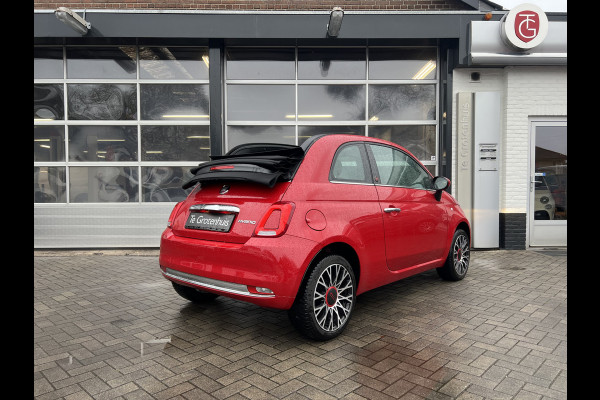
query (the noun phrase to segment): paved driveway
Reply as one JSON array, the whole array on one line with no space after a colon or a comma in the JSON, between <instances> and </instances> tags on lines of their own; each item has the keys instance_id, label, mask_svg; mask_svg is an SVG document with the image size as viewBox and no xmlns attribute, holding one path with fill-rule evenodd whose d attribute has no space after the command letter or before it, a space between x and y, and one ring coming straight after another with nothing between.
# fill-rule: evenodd
<instances>
[{"instance_id":1,"label":"paved driveway","mask_svg":"<svg viewBox=\"0 0 600 400\"><path fill-rule=\"evenodd\" d=\"M292 327L285 312L265 309L221 297L205 306L193 305L178 296L159 272L157 253L91 252L34 252L34 396L38 399L305 399L567 399L567 250L544 251L519 251L473 251L471 268L464 281L451 283L440 280L433 270L359 296L353 317L343 336L328 342L313 342L302 338Z\"/></svg>"}]
</instances>

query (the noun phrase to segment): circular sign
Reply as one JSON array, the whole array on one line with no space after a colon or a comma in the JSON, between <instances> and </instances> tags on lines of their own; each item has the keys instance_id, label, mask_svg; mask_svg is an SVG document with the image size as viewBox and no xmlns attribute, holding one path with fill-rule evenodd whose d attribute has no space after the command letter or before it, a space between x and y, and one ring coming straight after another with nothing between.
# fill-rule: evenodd
<instances>
[{"instance_id":1,"label":"circular sign","mask_svg":"<svg viewBox=\"0 0 600 400\"><path fill-rule=\"evenodd\" d=\"M532 4L522 4L513 8L503 17L501 27L501 35L504 41L510 46L519 50L526 50L534 48L543 42L547 35L548 29L548 20L546 15L540 7Z\"/></svg>"}]
</instances>

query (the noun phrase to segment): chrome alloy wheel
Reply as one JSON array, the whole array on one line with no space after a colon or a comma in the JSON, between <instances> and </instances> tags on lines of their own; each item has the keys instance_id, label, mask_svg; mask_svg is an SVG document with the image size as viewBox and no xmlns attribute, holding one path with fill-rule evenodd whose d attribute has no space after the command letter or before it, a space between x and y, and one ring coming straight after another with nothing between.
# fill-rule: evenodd
<instances>
[{"instance_id":1,"label":"chrome alloy wheel","mask_svg":"<svg viewBox=\"0 0 600 400\"><path fill-rule=\"evenodd\" d=\"M353 280L345 266L338 264L331 264L323 270L317 281L314 291L313 302L313 309L314 315L319 326L324 330L328 332L335 331L344 325L349 316L352 309L354 295Z\"/></svg>"},{"instance_id":2,"label":"chrome alloy wheel","mask_svg":"<svg viewBox=\"0 0 600 400\"><path fill-rule=\"evenodd\" d=\"M461 276L465 274L469 266L470 256L469 242L466 236L460 234L456 239L454 243L452 256L454 268L457 274Z\"/></svg>"}]
</instances>

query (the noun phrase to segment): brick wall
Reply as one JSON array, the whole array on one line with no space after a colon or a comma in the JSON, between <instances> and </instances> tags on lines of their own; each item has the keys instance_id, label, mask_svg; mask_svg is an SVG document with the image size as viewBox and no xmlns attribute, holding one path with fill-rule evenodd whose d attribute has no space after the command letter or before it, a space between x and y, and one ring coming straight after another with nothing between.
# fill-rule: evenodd
<instances>
[{"instance_id":1,"label":"brick wall","mask_svg":"<svg viewBox=\"0 0 600 400\"><path fill-rule=\"evenodd\" d=\"M84 0L76 1L34 0L34 9L55 9L59 7L68 7L75 10L84 9L141 9L214 10L292 10L297 11L330 10L337 5L345 10L403 10L408 11L412 10L429 11L452 10L471 10L473 9L460 0L319 0L235 0L130 0L112 1Z\"/></svg>"},{"instance_id":2,"label":"brick wall","mask_svg":"<svg viewBox=\"0 0 600 400\"><path fill-rule=\"evenodd\" d=\"M567 67L509 67L505 69L506 74L505 135L505 154L507 177L505 184L505 196L500 206L512 212L524 212L527 205L527 196L529 185L529 169L528 171L530 117L554 117L567 116Z\"/></svg>"}]
</instances>

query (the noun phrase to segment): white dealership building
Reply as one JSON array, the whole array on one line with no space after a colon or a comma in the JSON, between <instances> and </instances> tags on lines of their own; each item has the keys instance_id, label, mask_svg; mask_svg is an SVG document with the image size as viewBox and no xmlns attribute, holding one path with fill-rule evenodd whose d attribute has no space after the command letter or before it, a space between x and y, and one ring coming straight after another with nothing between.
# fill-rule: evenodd
<instances>
[{"instance_id":1,"label":"white dealership building","mask_svg":"<svg viewBox=\"0 0 600 400\"><path fill-rule=\"evenodd\" d=\"M407 147L434 174L451 178L451 191L471 219L474 248L522 249L535 246L566 246L567 219L567 12L545 12L535 5L522 4L507 10L490 1L432 0L428 9L415 9L415 1L396 1L399 9L381 10L382 1L373 0L358 8L347 7L352 1L301 9L302 2L286 2L288 8L254 9L241 0L237 11L211 9L216 0L194 9L159 9L133 9L142 3L122 1L123 8L79 9L78 3L34 2L34 247L38 249L65 248L157 248L171 208L188 193L180 187L189 177L189 169L243 142L274 142L297 144L319 133L347 133L383 138Z\"/></svg>"}]
</instances>

